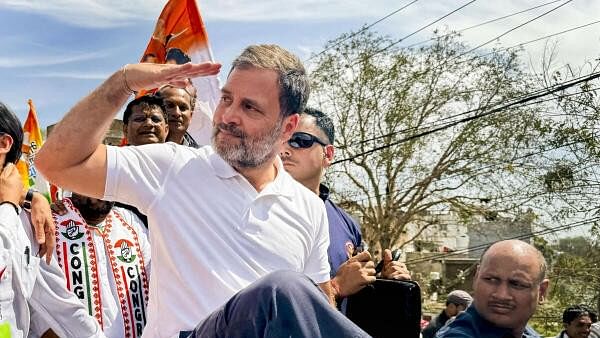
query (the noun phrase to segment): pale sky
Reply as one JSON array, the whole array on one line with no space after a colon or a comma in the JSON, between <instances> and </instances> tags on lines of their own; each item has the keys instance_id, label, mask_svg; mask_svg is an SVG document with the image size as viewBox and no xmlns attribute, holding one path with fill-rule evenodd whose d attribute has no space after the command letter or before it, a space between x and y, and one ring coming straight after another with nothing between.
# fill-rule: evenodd
<instances>
[{"instance_id":1,"label":"pale sky","mask_svg":"<svg viewBox=\"0 0 600 338\"><path fill-rule=\"evenodd\" d=\"M26 113L27 98L33 99L43 126L57 122L72 105L123 64L137 62L146 46L156 20L166 0L0 0L0 75L0 100L8 104L23 119ZM231 61L246 45L256 43L277 43L306 59L314 52L321 51L325 43L343 33L373 22L412 1L364 1L348 0L318 1L314 0L262 1L238 0L204 1L198 0L215 58L228 68ZM600 19L600 0L574 0L556 11L509 34L489 46L511 46ZM506 0L502 1L478 0L433 26L399 44L405 46L429 38L435 28L456 30L549 2L549 0ZM414 31L469 1L465 0L421 0L371 28L397 39ZM598 24L553 38L552 42L558 43L557 65L568 62L574 66L599 58L600 29ZM474 47L566 1L561 0L522 14L465 32L463 38ZM541 53L546 45L543 41L525 46L524 61L538 67Z\"/></svg>"},{"instance_id":2,"label":"pale sky","mask_svg":"<svg viewBox=\"0 0 600 338\"><path fill-rule=\"evenodd\" d=\"M26 116L28 97L34 100L42 126L56 123L78 100L96 87L110 74L125 64L138 62L166 0L0 0L0 100L8 104L23 121ZM225 0L198 0L206 26L215 59L223 63L226 71L233 59L246 45L260 43L276 43L296 53L304 60L321 51L325 43L345 32L360 29L363 25L372 23L412 1L302 0L273 1ZM502 0L478 0L458 12L404 41L398 46L407 46L430 38L434 29L458 30L529 8L548 3L540 8L465 32L462 38L473 47L489 40L563 3L569 2L557 10L508 34L476 53L484 53L494 46L507 47L599 20L600 0ZM557 46L556 68L568 63L574 68L600 57L600 23L558 36L549 41L542 41L524 46L523 62L539 71L540 59L545 46L549 43ZM371 29L397 39L413 32L471 0L420 0L375 26ZM580 234L584 230L580 228L570 234Z\"/></svg>"}]
</instances>

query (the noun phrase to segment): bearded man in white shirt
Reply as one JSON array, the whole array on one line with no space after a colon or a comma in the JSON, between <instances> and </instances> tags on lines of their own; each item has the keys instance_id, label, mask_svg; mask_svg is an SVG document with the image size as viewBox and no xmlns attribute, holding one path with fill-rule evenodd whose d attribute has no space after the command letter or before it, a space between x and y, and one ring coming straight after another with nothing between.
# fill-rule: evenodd
<instances>
[{"instance_id":1,"label":"bearded man in white shirt","mask_svg":"<svg viewBox=\"0 0 600 338\"><path fill-rule=\"evenodd\" d=\"M144 337L179 337L203 320L191 335L232 337L274 335L313 336L368 336L328 303L328 296L333 304L327 255L329 242L327 218L323 204L316 195L298 183L286 173L277 154L281 143L290 138L308 98L309 84L303 65L296 56L275 45L249 46L234 62L214 115L212 146L195 149L171 143L119 148L101 145L101 140L113 117L133 91L169 84L184 87L190 77L216 74L221 66L217 64L154 65L148 64L129 65L114 74L70 111L55 128L36 158L36 166L48 179L58 185L85 195L132 204L148 216L153 256L148 319ZM327 296L323 295L315 285L319 285ZM272 273L278 270L287 270L292 272Z\"/></svg>"}]
</instances>

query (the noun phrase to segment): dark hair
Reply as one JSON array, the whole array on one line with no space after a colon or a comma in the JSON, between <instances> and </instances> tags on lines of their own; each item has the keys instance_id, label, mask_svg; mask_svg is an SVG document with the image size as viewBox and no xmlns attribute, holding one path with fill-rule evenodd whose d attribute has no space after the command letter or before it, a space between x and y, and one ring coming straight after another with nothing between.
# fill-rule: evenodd
<instances>
[{"instance_id":1,"label":"dark hair","mask_svg":"<svg viewBox=\"0 0 600 338\"><path fill-rule=\"evenodd\" d=\"M309 81L304 67L300 59L295 55L277 45L252 45L248 47L233 61L230 73L236 68L241 69L257 68L276 71L279 76L278 82L279 88L279 102L282 116L284 117L303 111L308 100L310 89Z\"/></svg>"},{"instance_id":2,"label":"dark hair","mask_svg":"<svg viewBox=\"0 0 600 338\"><path fill-rule=\"evenodd\" d=\"M592 318L591 312L592 313L587 307L579 305L574 305L569 307L563 312L563 315L562 317L563 323L568 324L580 317L585 316L589 316L591 320Z\"/></svg>"},{"instance_id":3,"label":"dark hair","mask_svg":"<svg viewBox=\"0 0 600 338\"><path fill-rule=\"evenodd\" d=\"M333 144L335 137L335 130L334 125L331 119L326 114L319 110L310 107L306 107L300 115L309 115L314 117L316 125L319 129L321 129L328 139L328 143Z\"/></svg>"},{"instance_id":4,"label":"dark hair","mask_svg":"<svg viewBox=\"0 0 600 338\"><path fill-rule=\"evenodd\" d=\"M183 64L187 63L191 61L191 58L179 48L171 48L167 50L167 51L165 59L168 60L173 60L178 64Z\"/></svg>"},{"instance_id":5,"label":"dark hair","mask_svg":"<svg viewBox=\"0 0 600 338\"><path fill-rule=\"evenodd\" d=\"M166 109L163 102L162 98L158 97L155 95L145 95L135 99L128 103L125 110L123 114L123 122L127 125L129 121L130 115L131 117L133 107L140 106L143 111L152 107L156 107L160 109L166 122L168 119Z\"/></svg>"},{"instance_id":6,"label":"dark hair","mask_svg":"<svg viewBox=\"0 0 600 338\"><path fill-rule=\"evenodd\" d=\"M593 308L589 307L588 306L584 304L580 304L580 306L588 311L592 323L594 323L598 321L598 316L596 312Z\"/></svg>"},{"instance_id":7,"label":"dark hair","mask_svg":"<svg viewBox=\"0 0 600 338\"><path fill-rule=\"evenodd\" d=\"M0 101L0 133L8 134L12 137L13 143L9 151L6 156L5 163L16 163L21 156L21 151L23 140L23 132L21 124L19 120L15 114L4 104Z\"/></svg>"}]
</instances>

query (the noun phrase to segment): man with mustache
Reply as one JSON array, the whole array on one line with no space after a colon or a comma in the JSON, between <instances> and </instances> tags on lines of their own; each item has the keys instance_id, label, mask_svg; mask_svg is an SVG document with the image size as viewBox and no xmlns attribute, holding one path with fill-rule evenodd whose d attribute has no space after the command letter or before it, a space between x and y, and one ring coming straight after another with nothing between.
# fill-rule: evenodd
<instances>
[{"instance_id":1,"label":"man with mustache","mask_svg":"<svg viewBox=\"0 0 600 338\"><path fill-rule=\"evenodd\" d=\"M163 99L168 118L169 130L167 141L196 148L201 147L188 132L196 104L196 88L191 84L183 88L179 88L169 85L163 86L156 91L156 96Z\"/></svg>"},{"instance_id":2,"label":"man with mustache","mask_svg":"<svg viewBox=\"0 0 600 338\"><path fill-rule=\"evenodd\" d=\"M586 307L579 305L571 306L564 310L562 317L562 321L565 329L559 333L555 338L587 338L591 336L591 326L596 318L596 314Z\"/></svg>"},{"instance_id":3,"label":"man with mustache","mask_svg":"<svg viewBox=\"0 0 600 338\"><path fill-rule=\"evenodd\" d=\"M290 138L308 98L309 84L305 69L298 57L275 45L257 45L246 48L233 64L214 115L212 145L196 149L171 143L121 148L101 145L101 139L114 115L134 91L168 84L184 87L191 77L216 75L221 65L211 63L178 65L134 64L116 72L72 109L57 126L35 159L38 169L51 181L68 189L99 198L117 200L137 207L148 216L153 260L147 325L143 337L184 337L193 329L192 336L207 337L301 336L306 337L362 337L367 335L331 306L319 286L331 297L327 251L329 243L326 214L323 204L316 196L286 173L277 154L281 143Z\"/></svg>"},{"instance_id":4,"label":"man with mustache","mask_svg":"<svg viewBox=\"0 0 600 338\"><path fill-rule=\"evenodd\" d=\"M169 128L166 110L162 98L152 95L145 95L131 101L126 108L123 115L123 132L128 145L141 145L155 143L164 143L167 139L170 130Z\"/></svg>"},{"instance_id":5,"label":"man with mustache","mask_svg":"<svg viewBox=\"0 0 600 338\"><path fill-rule=\"evenodd\" d=\"M540 337L527 323L535 311L538 303L544 300L548 287L549 281L545 278L547 266L544 258L540 251L529 244L519 240L506 240L495 243L486 250L481 258L473 284L474 291L472 305L465 311L458 315L455 320L437 332L436 338L461 338L468 337L503 338Z\"/></svg>"},{"instance_id":6,"label":"man with mustache","mask_svg":"<svg viewBox=\"0 0 600 338\"><path fill-rule=\"evenodd\" d=\"M291 138L283 143L280 155L285 169L299 182L312 191L322 199L325 205L329 224L330 244L328 251L331 273L331 281L337 301L341 303L344 298L356 293L376 280L376 273L374 264L368 251L356 252L362 244L360 226L346 212L329 199L329 188L320 182L325 171L333 161L335 148L333 144L335 135L335 130L332 120L320 110L307 107L300 116L299 124ZM391 251L387 248L384 252L384 261L381 277L391 279L410 280L411 276L403 263L396 261L392 261Z\"/></svg>"}]
</instances>

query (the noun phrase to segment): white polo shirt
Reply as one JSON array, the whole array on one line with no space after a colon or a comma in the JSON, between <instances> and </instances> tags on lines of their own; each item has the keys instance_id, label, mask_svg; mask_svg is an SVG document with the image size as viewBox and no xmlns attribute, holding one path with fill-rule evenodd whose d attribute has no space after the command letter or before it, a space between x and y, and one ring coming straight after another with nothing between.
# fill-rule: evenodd
<instances>
[{"instance_id":1,"label":"white polo shirt","mask_svg":"<svg viewBox=\"0 0 600 338\"><path fill-rule=\"evenodd\" d=\"M284 269L305 273L318 284L330 279L327 252L329 244L327 217L323 203L316 195L297 182L284 170L280 160L277 161L277 176L260 193L240 174L230 166L208 146L198 149L167 143L130 147L107 147L108 165L104 200L115 200L135 206L149 218L152 265L147 325L143 337L174 337L182 330L191 330L205 317L250 283L271 272Z\"/></svg>"}]
</instances>

